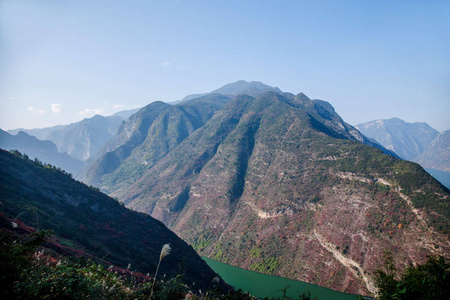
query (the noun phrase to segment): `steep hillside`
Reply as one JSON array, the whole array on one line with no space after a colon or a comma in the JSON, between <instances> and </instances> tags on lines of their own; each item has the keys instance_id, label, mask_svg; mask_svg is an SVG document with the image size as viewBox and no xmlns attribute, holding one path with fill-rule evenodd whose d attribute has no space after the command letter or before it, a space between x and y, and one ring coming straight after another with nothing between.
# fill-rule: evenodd
<instances>
[{"instance_id":1,"label":"steep hillside","mask_svg":"<svg viewBox=\"0 0 450 300\"><path fill-rule=\"evenodd\" d=\"M408 160L413 160L427 149L430 144L440 133L425 123L409 123L397 118L392 118L385 120L376 120L357 125L356 128L360 130L365 136L376 140L385 147L393 151L401 157Z\"/></svg>"},{"instance_id":2,"label":"steep hillside","mask_svg":"<svg viewBox=\"0 0 450 300\"><path fill-rule=\"evenodd\" d=\"M310 99L304 95L269 92L260 97L238 96L220 110L203 126L196 130L151 167L134 180L133 184L116 189L112 194L134 209L148 213L165 223L201 253L211 258L249 269L313 283L352 293L369 293L374 291L371 274L380 265L384 250L392 251L401 268L410 263L422 261L430 254L450 255L449 235L450 229L449 191L416 164L400 160L362 142L369 143L357 130L344 122L327 102Z\"/></svg>"},{"instance_id":3,"label":"steep hillside","mask_svg":"<svg viewBox=\"0 0 450 300\"><path fill-rule=\"evenodd\" d=\"M83 168L84 164L83 162L76 159L67 154L59 153L55 144L50 141L42 141L33 136L31 136L21 130L17 135L12 135L0 129L0 148L7 150L18 150L26 154L32 159L36 158L42 161L59 167L66 171L75 175Z\"/></svg>"},{"instance_id":4,"label":"steep hillside","mask_svg":"<svg viewBox=\"0 0 450 300\"><path fill-rule=\"evenodd\" d=\"M423 153L416 157L414 161L420 164L426 168L432 168L448 172L450 172L450 129L440 134L437 138L433 140Z\"/></svg>"},{"instance_id":5,"label":"steep hillside","mask_svg":"<svg viewBox=\"0 0 450 300\"><path fill-rule=\"evenodd\" d=\"M132 183L181 142L213 116L214 113L230 100L227 96L216 94L208 94L208 95L173 106L160 102L155 102L147 106L131 117L121 128L118 133L106 146L104 150L105 154L98 159L86 172L86 181L95 185L110 193Z\"/></svg>"},{"instance_id":6,"label":"steep hillside","mask_svg":"<svg viewBox=\"0 0 450 300\"><path fill-rule=\"evenodd\" d=\"M129 157L133 149L141 144L145 140L149 128L156 118L171 105L161 102L154 102L142 108L136 113L131 116L121 125L116 134L98 153L98 159L92 160L90 161L82 177L84 181L97 185L103 175L113 172L123 161Z\"/></svg>"},{"instance_id":7,"label":"steep hillside","mask_svg":"<svg viewBox=\"0 0 450 300\"><path fill-rule=\"evenodd\" d=\"M9 153L2 150L0 154L0 212L10 218L18 219L35 228L52 230L56 236L60 245L61 254L74 253L90 256L103 263L112 264L124 269L130 264L130 271L154 274L162 246L167 243L171 243L172 251L165 259L159 270L160 274L166 274L170 278L180 274L184 275L184 281L190 285L195 281L195 288L205 289L216 275L197 254L194 250L158 221L144 214L129 210L113 199L73 179L54 168L42 166L20 156Z\"/></svg>"}]
</instances>

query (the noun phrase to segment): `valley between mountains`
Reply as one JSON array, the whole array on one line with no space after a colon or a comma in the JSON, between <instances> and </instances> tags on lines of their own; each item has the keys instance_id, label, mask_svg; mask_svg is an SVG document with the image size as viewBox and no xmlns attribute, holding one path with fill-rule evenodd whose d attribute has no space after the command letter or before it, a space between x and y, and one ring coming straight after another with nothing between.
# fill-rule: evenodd
<instances>
[{"instance_id":1,"label":"valley between mountains","mask_svg":"<svg viewBox=\"0 0 450 300\"><path fill-rule=\"evenodd\" d=\"M154 102L143 108L122 123L117 133L90 163L83 174L83 181L98 187L130 208L148 214L161 221L204 256L254 271L305 281L345 292L369 295L375 294L373 272L382 265L383 252L390 251L400 270L409 264L423 262L427 255L437 254L450 258L449 190L428 174L418 164L402 160L396 154L364 136L355 128L345 122L328 102L310 99L304 94L293 95L259 83L240 81L208 94L189 97L176 105Z\"/></svg>"}]
</instances>

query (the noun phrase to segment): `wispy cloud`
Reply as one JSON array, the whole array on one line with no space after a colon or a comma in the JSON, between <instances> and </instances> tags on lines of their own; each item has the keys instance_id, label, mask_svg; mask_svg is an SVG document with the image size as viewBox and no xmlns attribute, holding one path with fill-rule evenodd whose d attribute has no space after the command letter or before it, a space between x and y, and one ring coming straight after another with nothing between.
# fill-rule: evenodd
<instances>
[{"instance_id":1,"label":"wispy cloud","mask_svg":"<svg viewBox=\"0 0 450 300\"><path fill-rule=\"evenodd\" d=\"M78 114L80 114L82 116L92 115L101 114L105 111L104 110L103 108L91 109L88 108L78 112Z\"/></svg>"},{"instance_id":2,"label":"wispy cloud","mask_svg":"<svg viewBox=\"0 0 450 300\"><path fill-rule=\"evenodd\" d=\"M45 114L46 111L43 109L36 108L32 106L30 106L26 109L29 111L34 113L34 114L39 116Z\"/></svg>"},{"instance_id":3,"label":"wispy cloud","mask_svg":"<svg viewBox=\"0 0 450 300\"><path fill-rule=\"evenodd\" d=\"M51 105L51 109L53 113L57 114L61 112L62 112L61 104L58 104L54 103L52 104Z\"/></svg>"},{"instance_id":4,"label":"wispy cloud","mask_svg":"<svg viewBox=\"0 0 450 300\"><path fill-rule=\"evenodd\" d=\"M126 108L126 105L120 104L114 104L113 107L113 109L122 109Z\"/></svg>"}]
</instances>

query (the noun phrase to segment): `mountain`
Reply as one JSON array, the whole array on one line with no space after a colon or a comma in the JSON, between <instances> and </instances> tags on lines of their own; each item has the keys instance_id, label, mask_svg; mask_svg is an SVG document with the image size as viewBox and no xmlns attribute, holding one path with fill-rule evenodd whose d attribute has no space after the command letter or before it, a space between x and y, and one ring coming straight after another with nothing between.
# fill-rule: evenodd
<instances>
[{"instance_id":1,"label":"mountain","mask_svg":"<svg viewBox=\"0 0 450 300\"><path fill-rule=\"evenodd\" d=\"M103 155L87 169L85 180L91 184L101 187L104 191L111 191L130 184L137 178L173 149L193 132L204 124L219 109L230 100L227 96L216 94L210 94L178 105L170 105L163 102L154 102L141 109L127 120L119 130L117 134L102 150Z\"/></svg>"},{"instance_id":2,"label":"mountain","mask_svg":"<svg viewBox=\"0 0 450 300\"><path fill-rule=\"evenodd\" d=\"M244 80L239 80L239 81L232 83L226 85L211 92L214 93L223 94L228 96L247 95L254 97L260 96L267 92L272 91L272 92L281 93L282 91L278 88L269 86L257 81L248 82Z\"/></svg>"},{"instance_id":3,"label":"mountain","mask_svg":"<svg viewBox=\"0 0 450 300\"><path fill-rule=\"evenodd\" d=\"M108 266L112 264L120 268L143 273L155 274L161 249L164 244L170 243L172 251L164 260L160 267L159 274L166 274L169 279L179 274L183 275L183 281L190 286L195 282L194 288L205 290L217 274L210 269L205 262L194 250L160 222L147 215L129 210L115 200L75 180L54 168L50 168L26 159L18 154L14 155L5 151L0 150L0 212L13 220L19 219L27 225L41 230L53 230L59 248L53 249L61 255L73 254L92 258Z\"/></svg>"},{"instance_id":4,"label":"mountain","mask_svg":"<svg viewBox=\"0 0 450 300\"><path fill-rule=\"evenodd\" d=\"M81 170L84 165L84 163L66 154L59 153L55 144L50 141L42 141L33 136L31 136L22 131L18 132L17 135L12 135L0 129L0 148L7 150L17 150L26 154L33 159L36 158L46 163L59 167L72 174L76 174Z\"/></svg>"},{"instance_id":5,"label":"mountain","mask_svg":"<svg viewBox=\"0 0 450 300\"><path fill-rule=\"evenodd\" d=\"M442 133L435 138L426 149L425 151L418 156L414 158L414 161L420 164L426 168L432 168L448 172L450 172L450 129Z\"/></svg>"},{"instance_id":6,"label":"mountain","mask_svg":"<svg viewBox=\"0 0 450 300\"><path fill-rule=\"evenodd\" d=\"M127 110L117 112L110 116L107 116L107 118L110 117L119 117L123 119L124 120L128 119L131 115L135 114L141 108L137 108L133 109Z\"/></svg>"},{"instance_id":7,"label":"mountain","mask_svg":"<svg viewBox=\"0 0 450 300\"><path fill-rule=\"evenodd\" d=\"M244 95L248 95L254 97L260 96L266 92L271 91L278 93L283 93L280 89L276 87L272 87L257 81L248 82L244 80L240 80L233 83L228 84L209 93L209 94L222 94L227 96L232 97L243 94ZM181 102L190 100L202 97L207 95L208 93L203 93L201 94L195 94L189 95L183 98Z\"/></svg>"},{"instance_id":8,"label":"mountain","mask_svg":"<svg viewBox=\"0 0 450 300\"><path fill-rule=\"evenodd\" d=\"M145 171L149 169L174 148L196 130L201 127L236 94L243 92L259 96L263 91L279 94L280 90L258 82L246 82L241 80L224 86L208 94L174 105L170 105L163 102L154 102L148 105L129 118L118 131L115 137L110 140L100 152L99 158L95 161L91 161L82 178L86 182L99 187L105 192L115 194L119 190L128 186L136 181ZM301 94L297 97L306 108L329 126L338 132L344 132L348 138L356 139L364 143L381 149L387 153L395 156L395 154L376 143L370 141L357 130L343 121L328 102L320 100L311 100L305 94ZM216 92L226 93L227 96Z\"/></svg>"},{"instance_id":9,"label":"mountain","mask_svg":"<svg viewBox=\"0 0 450 300\"><path fill-rule=\"evenodd\" d=\"M449 256L450 212L448 208L450 192L417 164L401 160L382 147L369 141L356 129L343 121L328 102L310 99L304 94L277 93L269 91L260 96L239 95L229 101L201 126L196 129L135 175L129 174L121 181L102 181L101 187L133 209L150 214L163 222L205 256L247 269L317 284L345 292L367 294L375 292L371 274L381 265L384 251L391 251L400 269L411 263L424 261L427 255L438 254ZM138 152L130 148L128 153L151 154L154 148L150 147Z\"/></svg>"},{"instance_id":10,"label":"mountain","mask_svg":"<svg viewBox=\"0 0 450 300\"><path fill-rule=\"evenodd\" d=\"M446 131L441 134L426 123L409 123L396 118L386 120L377 120L360 124L356 126L363 134L370 138L374 139L382 145L398 154L402 158L416 162L426 168L430 168L450 172L450 130Z\"/></svg>"},{"instance_id":11,"label":"mountain","mask_svg":"<svg viewBox=\"0 0 450 300\"><path fill-rule=\"evenodd\" d=\"M421 122L409 123L397 118L393 118L385 120L376 120L357 125L356 128L362 132L366 136L374 139L388 149L392 150L401 157L408 160L414 160L418 155L422 154L434 139L438 137L439 132L434 129L427 124Z\"/></svg>"},{"instance_id":12,"label":"mountain","mask_svg":"<svg viewBox=\"0 0 450 300\"><path fill-rule=\"evenodd\" d=\"M91 118L86 118L81 121L67 125L62 125L39 129L21 130L42 140L50 140L56 145L60 153L66 153L80 161L84 161L94 156L104 145L110 139L114 136L123 120L122 116L128 116L132 111L125 111L114 116L106 117L96 115ZM10 133L14 133L19 130L11 130Z\"/></svg>"}]
</instances>

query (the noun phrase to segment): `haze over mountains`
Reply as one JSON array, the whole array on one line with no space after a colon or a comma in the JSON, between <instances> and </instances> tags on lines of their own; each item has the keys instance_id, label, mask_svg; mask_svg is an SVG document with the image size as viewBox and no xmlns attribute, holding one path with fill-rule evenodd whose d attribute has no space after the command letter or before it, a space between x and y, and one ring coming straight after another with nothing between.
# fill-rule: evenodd
<instances>
[{"instance_id":1,"label":"haze over mountains","mask_svg":"<svg viewBox=\"0 0 450 300\"><path fill-rule=\"evenodd\" d=\"M416 162L420 164L425 168L431 168L443 171L450 172L450 130L440 133L425 123L409 123L397 118L383 120L376 120L357 125L356 127L366 136L375 139L386 148L391 150L398 154L401 158Z\"/></svg>"},{"instance_id":2,"label":"haze over mountains","mask_svg":"<svg viewBox=\"0 0 450 300\"><path fill-rule=\"evenodd\" d=\"M437 155L447 138L423 123L413 129L392 131L388 137L378 136L377 141L368 138L341 118L329 102L309 98L303 94L294 95L258 82L237 81L209 93L188 96L175 105L155 101L144 107L120 124L115 135L91 152L79 152L89 155L89 162L82 175L83 180L116 197L128 207L151 215L161 221L202 254L211 258L256 271L314 283L345 292L365 294L375 293L371 273L381 265L384 250L391 251L400 269L411 263L424 261L427 255L438 254L448 257L450 252L449 191L417 164L399 159L403 155L416 155L434 148ZM110 134L108 122L103 122L102 134ZM426 142L435 145L427 149ZM88 149L85 142L82 149Z\"/></svg>"},{"instance_id":3,"label":"haze over mountains","mask_svg":"<svg viewBox=\"0 0 450 300\"><path fill-rule=\"evenodd\" d=\"M29 155L32 159L36 158L44 162L61 168L78 178L87 160L93 158L102 147L114 136L122 122L139 109L132 109L134 110L123 111L107 117L96 115L91 118L84 119L78 122L66 125L61 125L52 127L31 129L19 129L4 131L0 130L0 148L7 150L18 150Z\"/></svg>"},{"instance_id":4,"label":"haze over mountains","mask_svg":"<svg viewBox=\"0 0 450 300\"><path fill-rule=\"evenodd\" d=\"M432 168L445 171L450 173L450 130L446 130L430 143L426 150L413 160L425 167Z\"/></svg>"},{"instance_id":5,"label":"haze over mountains","mask_svg":"<svg viewBox=\"0 0 450 300\"><path fill-rule=\"evenodd\" d=\"M39 140L34 136L28 134L23 131L19 131L16 135L12 135L0 129L0 148L7 150L19 150L19 151L27 154L31 159L37 158L42 161L59 167L72 174L76 174L83 168L84 164L83 162L74 158L66 153L59 153L56 145L52 142Z\"/></svg>"},{"instance_id":6,"label":"haze over mountains","mask_svg":"<svg viewBox=\"0 0 450 300\"><path fill-rule=\"evenodd\" d=\"M86 118L81 121L67 125L62 125L38 129L21 129L9 130L8 133L13 134L17 134L20 130L36 137L40 140L48 140L53 142L57 146L59 153L66 153L78 160L84 161L90 158L96 154L104 144L114 136L122 121L127 119L131 115L137 111L137 109L117 113L107 117L96 115L91 118Z\"/></svg>"}]
</instances>

